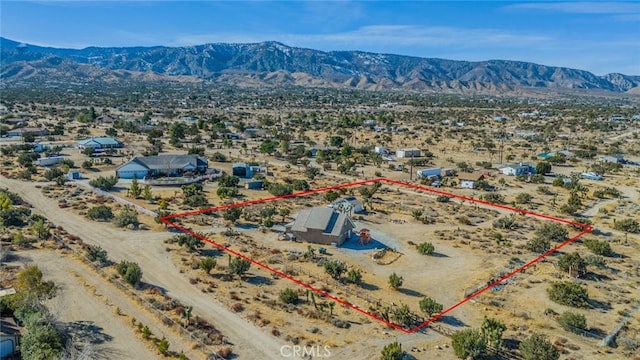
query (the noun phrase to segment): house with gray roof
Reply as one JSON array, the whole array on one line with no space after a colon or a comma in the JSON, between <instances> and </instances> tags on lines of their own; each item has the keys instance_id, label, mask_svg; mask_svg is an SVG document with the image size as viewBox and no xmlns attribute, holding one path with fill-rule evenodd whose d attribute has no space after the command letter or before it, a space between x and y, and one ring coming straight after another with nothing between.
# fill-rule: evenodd
<instances>
[{"instance_id":1,"label":"house with gray roof","mask_svg":"<svg viewBox=\"0 0 640 360\"><path fill-rule=\"evenodd\" d=\"M296 239L304 242L327 245L340 245L344 242L349 239L353 232L355 225L347 213L338 212L331 208L327 207L315 207L301 210L297 216L294 222L286 225L286 232Z\"/></svg>"},{"instance_id":2,"label":"house with gray roof","mask_svg":"<svg viewBox=\"0 0 640 360\"><path fill-rule=\"evenodd\" d=\"M116 168L116 177L123 179L144 179L162 177L180 176L186 173L197 174L205 174L208 168L208 161L204 158L193 155L156 155L158 156L135 157Z\"/></svg>"},{"instance_id":3,"label":"house with gray roof","mask_svg":"<svg viewBox=\"0 0 640 360\"><path fill-rule=\"evenodd\" d=\"M120 141L116 139L109 137L91 137L93 138L78 141L78 147L81 151L87 148L91 148L95 150L98 149L121 148L125 145Z\"/></svg>"}]
</instances>

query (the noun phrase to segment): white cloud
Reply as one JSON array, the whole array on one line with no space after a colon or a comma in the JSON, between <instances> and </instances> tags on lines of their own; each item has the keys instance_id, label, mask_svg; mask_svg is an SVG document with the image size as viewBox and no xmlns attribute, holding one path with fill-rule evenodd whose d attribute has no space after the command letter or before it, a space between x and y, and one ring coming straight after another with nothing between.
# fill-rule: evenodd
<instances>
[{"instance_id":1,"label":"white cloud","mask_svg":"<svg viewBox=\"0 0 640 360\"><path fill-rule=\"evenodd\" d=\"M624 2L539 2L535 3L524 3L505 6L504 9L542 10L578 14L636 14L640 13L640 3Z\"/></svg>"},{"instance_id":2,"label":"white cloud","mask_svg":"<svg viewBox=\"0 0 640 360\"><path fill-rule=\"evenodd\" d=\"M171 42L176 45L192 45L213 42L256 42L270 40L276 40L294 46L313 46L324 45L323 47L343 48L350 45L353 49L374 45L378 48L388 46L398 47L403 46L418 46L422 47L447 46L474 47L492 45L523 47L536 43L541 44L551 40L548 36L533 34L510 32L492 29L468 29L452 27L442 27L403 25L372 25L361 27L353 31L319 34L276 34L272 33L254 34L234 34L222 33L187 35L178 37Z\"/></svg>"}]
</instances>

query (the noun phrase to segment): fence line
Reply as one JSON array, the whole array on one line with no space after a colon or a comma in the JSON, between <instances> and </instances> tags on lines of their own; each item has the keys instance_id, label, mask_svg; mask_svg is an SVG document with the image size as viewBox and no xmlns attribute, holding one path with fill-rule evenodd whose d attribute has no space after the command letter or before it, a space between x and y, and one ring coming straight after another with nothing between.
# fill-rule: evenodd
<instances>
[{"instance_id":1,"label":"fence line","mask_svg":"<svg viewBox=\"0 0 640 360\"><path fill-rule=\"evenodd\" d=\"M94 187L89 184L84 182L76 181L75 183L84 187L100 195L108 197L124 205L132 207L141 213L154 217L154 218L158 216L157 213L146 208L129 201L113 194Z\"/></svg>"}]
</instances>

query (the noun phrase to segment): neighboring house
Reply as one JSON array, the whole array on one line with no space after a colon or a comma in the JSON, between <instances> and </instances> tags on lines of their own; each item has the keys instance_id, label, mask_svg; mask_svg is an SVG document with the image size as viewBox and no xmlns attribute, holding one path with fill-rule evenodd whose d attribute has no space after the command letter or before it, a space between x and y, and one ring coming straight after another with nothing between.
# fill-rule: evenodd
<instances>
[{"instance_id":1,"label":"neighboring house","mask_svg":"<svg viewBox=\"0 0 640 360\"><path fill-rule=\"evenodd\" d=\"M582 178L592 180L602 180L603 178L602 176L596 173L592 172L585 172L587 173L582 173L581 176Z\"/></svg>"},{"instance_id":2,"label":"neighboring house","mask_svg":"<svg viewBox=\"0 0 640 360\"><path fill-rule=\"evenodd\" d=\"M22 137L27 134L31 134L35 136L48 136L50 133L47 129L43 128L28 127L24 127L22 128L18 128L10 130L7 132L7 136L10 137Z\"/></svg>"},{"instance_id":3,"label":"neighboring house","mask_svg":"<svg viewBox=\"0 0 640 360\"><path fill-rule=\"evenodd\" d=\"M158 156L136 157L132 159L116 168L116 177L124 179L132 179L134 178L141 179L166 176L178 176L187 173L205 173L208 168L208 161L204 158L193 155L156 155Z\"/></svg>"},{"instance_id":4,"label":"neighboring house","mask_svg":"<svg viewBox=\"0 0 640 360\"><path fill-rule=\"evenodd\" d=\"M421 150L416 148L407 148L403 149L397 149L396 152L396 157L399 158L405 158L420 157L421 155Z\"/></svg>"},{"instance_id":5,"label":"neighboring house","mask_svg":"<svg viewBox=\"0 0 640 360\"><path fill-rule=\"evenodd\" d=\"M377 122L375 119L367 119L363 121L362 125L366 127L366 126L371 127L376 126Z\"/></svg>"},{"instance_id":6,"label":"neighboring house","mask_svg":"<svg viewBox=\"0 0 640 360\"><path fill-rule=\"evenodd\" d=\"M16 354L18 351L20 343L19 344L20 336L20 329L17 325L15 319L12 317L0 317L0 359L4 359Z\"/></svg>"},{"instance_id":7,"label":"neighboring house","mask_svg":"<svg viewBox=\"0 0 640 360\"><path fill-rule=\"evenodd\" d=\"M461 188L466 188L471 189L475 188L475 184L479 181L484 179L485 177L483 173L479 172L469 173L464 173L464 172L458 174L458 178L459 182Z\"/></svg>"},{"instance_id":8,"label":"neighboring house","mask_svg":"<svg viewBox=\"0 0 640 360\"><path fill-rule=\"evenodd\" d=\"M623 164L626 162L623 155L606 155L608 156L603 156L599 158L604 162L615 163L619 163Z\"/></svg>"},{"instance_id":9,"label":"neighboring house","mask_svg":"<svg viewBox=\"0 0 640 360\"><path fill-rule=\"evenodd\" d=\"M333 209L339 209L346 204L351 207L351 211L354 213L359 213L364 211L364 207L363 203L359 200L352 196L344 198L340 199L339 199L329 204L328 207L332 208Z\"/></svg>"},{"instance_id":10,"label":"neighboring house","mask_svg":"<svg viewBox=\"0 0 640 360\"><path fill-rule=\"evenodd\" d=\"M33 151L37 153L41 153L45 151L50 148L50 146L46 144L35 142L33 144Z\"/></svg>"},{"instance_id":11,"label":"neighboring house","mask_svg":"<svg viewBox=\"0 0 640 360\"><path fill-rule=\"evenodd\" d=\"M83 150L89 148L95 149L100 149L121 148L125 145L120 141L116 139L109 137L94 137L92 138L78 141L78 149Z\"/></svg>"},{"instance_id":12,"label":"neighboring house","mask_svg":"<svg viewBox=\"0 0 640 360\"><path fill-rule=\"evenodd\" d=\"M234 163L232 166L232 175L241 178L252 178L253 176L253 172L250 166L245 163Z\"/></svg>"},{"instance_id":13,"label":"neighboring house","mask_svg":"<svg viewBox=\"0 0 640 360\"><path fill-rule=\"evenodd\" d=\"M504 122L509 120L508 119L506 116L501 115L497 115L493 117L494 121Z\"/></svg>"},{"instance_id":14,"label":"neighboring house","mask_svg":"<svg viewBox=\"0 0 640 360\"><path fill-rule=\"evenodd\" d=\"M234 163L232 166L232 175L241 178L252 178L255 173L267 173L267 168L263 166L255 165L249 165L245 163Z\"/></svg>"},{"instance_id":15,"label":"neighboring house","mask_svg":"<svg viewBox=\"0 0 640 360\"><path fill-rule=\"evenodd\" d=\"M248 138L265 137L263 136L267 135L267 131L263 129L253 128L248 128L244 130L243 134Z\"/></svg>"},{"instance_id":16,"label":"neighboring house","mask_svg":"<svg viewBox=\"0 0 640 360\"><path fill-rule=\"evenodd\" d=\"M59 163L64 159L63 156L50 156L52 157L47 157L39 158L36 160L39 166L49 166L54 165Z\"/></svg>"},{"instance_id":17,"label":"neighboring house","mask_svg":"<svg viewBox=\"0 0 640 360\"><path fill-rule=\"evenodd\" d=\"M261 180L252 180L244 183L244 187L245 189L258 190L262 190L264 185L263 181Z\"/></svg>"},{"instance_id":18,"label":"neighboring house","mask_svg":"<svg viewBox=\"0 0 640 360\"><path fill-rule=\"evenodd\" d=\"M381 155L389 155L390 152L389 151L387 148L380 146L375 146L374 148L374 152Z\"/></svg>"},{"instance_id":19,"label":"neighboring house","mask_svg":"<svg viewBox=\"0 0 640 360\"><path fill-rule=\"evenodd\" d=\"M505 175L517 176L524 175L535 174L536 170L536 164L526 162L526 163L520 162L522 163L509 165L501 168L502 173Z\"/></svg>"},{"instance_id":20,"label":"neighboring house","mask_svg":"<svg viewBox=\"0 0 640 360\"><path fill-rule=\"evenodd\" d=\"M355 225L350 219L348 214L338 212L328 207L315 207L301 210L297 216L294 222L286 225L286 232L290 234L298 240L306 242L327 245L340 245L351 237Z\"/></svg>"},{"instance_id":21,"label":"neighboring house","mask_svg":"<svg viewBox=\"0 0 640 360\"><path fill-rule=\"evenodd\" d=\"M115 119L112 117L108 115L104 114L97 117L96 116L95 122L101 123L104 124L111 124L115 122Z\"/></svg>"}]
</instances>

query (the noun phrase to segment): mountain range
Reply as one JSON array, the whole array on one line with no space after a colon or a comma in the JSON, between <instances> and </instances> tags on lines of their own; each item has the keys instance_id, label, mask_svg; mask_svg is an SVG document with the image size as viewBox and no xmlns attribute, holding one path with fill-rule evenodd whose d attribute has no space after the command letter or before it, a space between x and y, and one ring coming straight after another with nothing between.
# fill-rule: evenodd
<instances>
[{"instance_id":1,"label":"mountain range","mask_svg":"<svg viewBox=\"0 0 640 360\"><path fill-rule=\"evenodd\" d=\"M463 61L350 51L322 51L292 47L274 41L246 44L221 43L182 47L89 47L82 49L68 49L37 46L0 38L0 79L6 84L22 82L73 82L77 83L98 82L155 81L207 81L247 86L282 86L289 85L342 87L375 90L409 90L471 93L486 92L508 92L526 89L577 89L598 90L617 93L640 93L640 77L615 73L598 76L588 71L509 60Z\"/></svg>"}]
</instances>

